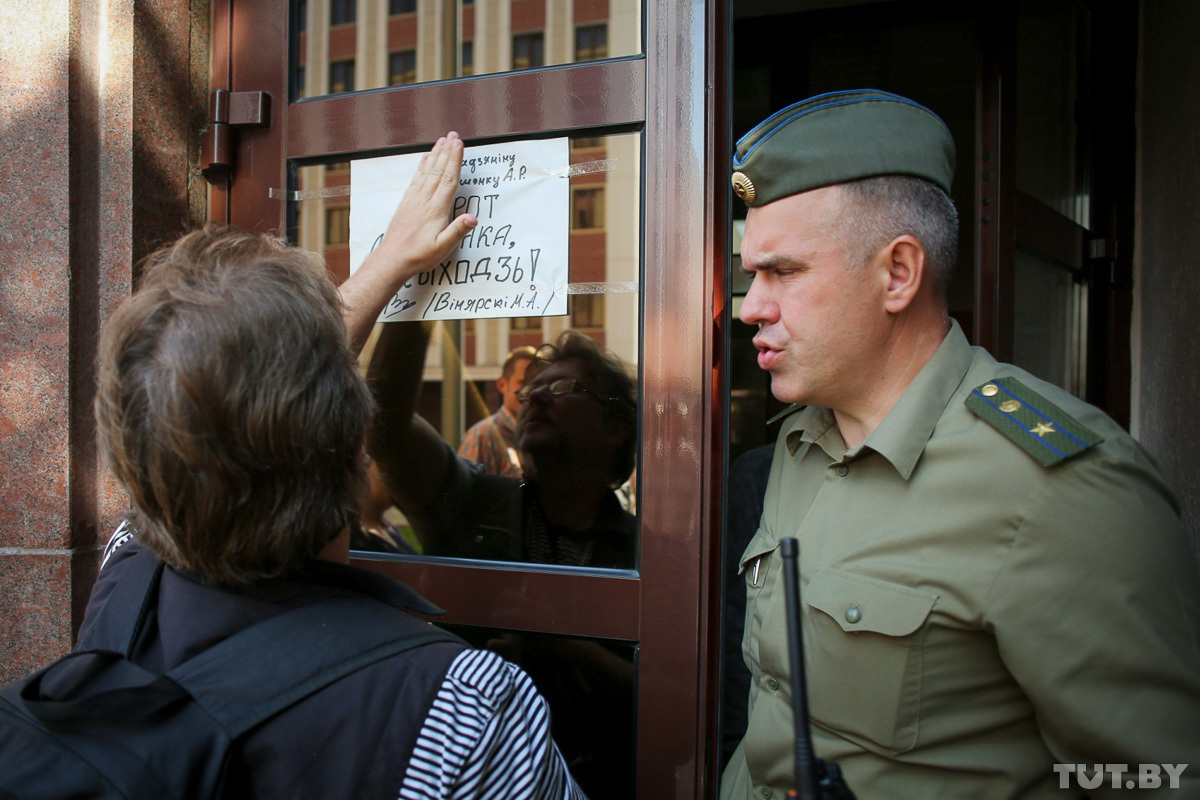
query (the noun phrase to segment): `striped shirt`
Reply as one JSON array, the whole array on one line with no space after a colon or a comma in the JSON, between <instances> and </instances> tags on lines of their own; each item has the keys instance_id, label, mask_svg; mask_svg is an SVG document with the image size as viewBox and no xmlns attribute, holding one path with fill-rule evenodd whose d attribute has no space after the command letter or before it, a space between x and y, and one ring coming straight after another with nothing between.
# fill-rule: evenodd
<instances>
[{"instance_id":1,"label":"striped shirt","mask_svg":"<svg viewBox=\"0 0 1200 800\"><path fill-rule=\"evenodd\" d=\"M454 800L503 797L512 800L562 798L583 798L549 732L549 709L524 671L491 652L467 649L453 661L421 728L400 793L400 798L448 798Z\"/></svg>"},{"instance_id":2,"label":"striped shirt","mask_svg":"<svg viewBox=\"0 0 1200 800\"><path fill-rule=\"evenodd\" d=\"M508 800L587 800L574 780L550 732L550 713L546 702L523 669L487 650L465 650L452 661L419 732L399 794L403 800L474 800L478 798L504 798ZM133 529L124 521L111 537L103 552L101 569L118 549L133 539Z\"/></svg>"}]
</instances>

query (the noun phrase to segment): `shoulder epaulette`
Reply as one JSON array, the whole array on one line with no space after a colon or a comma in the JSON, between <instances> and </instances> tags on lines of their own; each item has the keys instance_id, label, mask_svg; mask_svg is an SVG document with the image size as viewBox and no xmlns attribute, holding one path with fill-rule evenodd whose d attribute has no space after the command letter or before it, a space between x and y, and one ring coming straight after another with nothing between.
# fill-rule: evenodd
<instances>
[{"instance_id":1,"label":"shoulder epaulette","mask_svg":"<svg viewBox=\"0 0 1200 800\"><path fill-rule=\"evenodd\" d=\"M970 409L1043 465L1049 467L1075 456L1103 441L1101 437L1083 425L1045 398L1033 391L1018 380L1012 377L992 380L977 387L969 394L965 402Z\"/></svg>"},{"instance_id":2,"label":"shoulder epaulette","mask_svg":"<svg viewBox=\"0 0 1200 800\"><path fill-rule=\"evenodd\" d=\"M793 403L769 419L766 424L770 425L796 411L805 407L803 404Z\"/></svg>"}]
</instances>

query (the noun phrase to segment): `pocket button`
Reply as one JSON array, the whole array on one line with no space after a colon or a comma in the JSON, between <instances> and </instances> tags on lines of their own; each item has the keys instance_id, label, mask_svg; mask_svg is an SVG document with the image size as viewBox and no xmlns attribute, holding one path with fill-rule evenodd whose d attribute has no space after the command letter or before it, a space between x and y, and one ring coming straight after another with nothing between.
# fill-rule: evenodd
<instances>
[{"instance_id":1,"label":"pocket button","mask_svg":"<svg viewBox=\"0 0 1200 800\"><path fill-rule=\"evenodd\" d=\"M862 614L858 606L853 606L847 609L844 616L847 622L851 624L857 624L862 618Z\"/></svg>"}]
</instances>

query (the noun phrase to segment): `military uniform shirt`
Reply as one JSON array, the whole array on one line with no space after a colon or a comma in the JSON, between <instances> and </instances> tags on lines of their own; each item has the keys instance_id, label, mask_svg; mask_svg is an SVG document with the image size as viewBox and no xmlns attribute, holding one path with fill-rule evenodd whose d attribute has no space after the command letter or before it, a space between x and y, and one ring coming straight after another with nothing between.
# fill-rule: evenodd
<instances>
[{"instance_id":1,"label":"military uniform shirt","mask_svg":"<svg viewBox=\"0 0 1200 800\"><path fill-rule=\"evenodd\" d=\"M831 410L809 407L785 420L775 454L761 526L740 560L748 594L743 655L752 673L747 734L723 775L721 798L781 798L793 784L793 737L785 607L778 541L792 535L799 540L803 618L810 714L817 757L837 762L858 798L1063 798L1084 796L1074 776L1056 773L1054 764L1128 764L1135 780L1139 764L1200 762L1200 582L1174 499L1145 451L1100 411L969 344L956 324L893 409L861 446L847 452ZM1005 376L1016 377L1104 439L1101 444L1047 469L963 404L974 387ZM1183 772L1181 790L1163 792L1170 797L1200 797L1200 763ZM1124 796L1107 777L1090 797Z\"/></svg>"}]
</instances>

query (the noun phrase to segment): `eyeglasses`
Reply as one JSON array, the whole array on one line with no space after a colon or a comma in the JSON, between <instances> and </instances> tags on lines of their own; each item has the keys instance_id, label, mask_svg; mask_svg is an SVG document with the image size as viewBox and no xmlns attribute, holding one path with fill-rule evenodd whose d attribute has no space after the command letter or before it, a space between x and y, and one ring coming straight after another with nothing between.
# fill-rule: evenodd
<instances>
[{"instance_id":1,"label":"eyeglasses","mask_svg":"<svg viewBox=\"0 0 1200 800\"><path fill-rule=\"evenodd\" d=\"M590 395L603 403L613 399L604 397L589 389L575 378L565 377L546 383L529 383L524 385L514 393L520 403L526 403L536 391L545 390L553 397L561 397L572 394L583 393Z\"/></svg>"}]
</instances>

